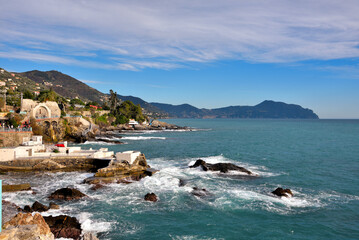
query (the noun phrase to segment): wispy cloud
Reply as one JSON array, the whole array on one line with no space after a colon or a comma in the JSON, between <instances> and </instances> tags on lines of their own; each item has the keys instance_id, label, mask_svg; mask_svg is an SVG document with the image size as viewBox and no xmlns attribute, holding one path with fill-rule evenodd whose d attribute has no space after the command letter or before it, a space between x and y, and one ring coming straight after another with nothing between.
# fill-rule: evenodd
<instances>
[{"instance_id":1,"label":"wispy cloud","mask_svg":"<svg viewBox=\"0 0 359 240\"><path fill-rule=\"evenodd\" d=\"M327 60L359 57L359 5L357 0L336 1L332 0L307 0L291 1L277 0L241 1L233 0L223 1L209 0L175 1L156 0L150 1L100 1L90 0L86 1L66 0L61 1L49 0L19 0L5 1L1 0L0 30L5 38L0 39L0 47L14 47L16 51L1 51L0 58L19 58L40 61L49 61L65 64L73 64L90 67L118 69L136 71L146 68L170 69L227 59L241 60L253 62L294 62L306 60Z\"/></svg>"}]
</instances>

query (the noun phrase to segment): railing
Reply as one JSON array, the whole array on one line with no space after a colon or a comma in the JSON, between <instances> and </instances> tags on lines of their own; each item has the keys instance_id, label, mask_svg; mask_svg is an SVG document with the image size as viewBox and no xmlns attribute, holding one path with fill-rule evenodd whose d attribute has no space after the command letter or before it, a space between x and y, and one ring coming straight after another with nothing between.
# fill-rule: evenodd
<instances>
[{"instance_id":1,"label":"railing","mask_svg":"<svg viewBox=\"0 0 359 240\"><path fill-rule=\"evenodd\" d=\"M24 128L14 128L4 127L0 127L0 132L32 132L32 127Z\"/></svg>"}]
</instances>

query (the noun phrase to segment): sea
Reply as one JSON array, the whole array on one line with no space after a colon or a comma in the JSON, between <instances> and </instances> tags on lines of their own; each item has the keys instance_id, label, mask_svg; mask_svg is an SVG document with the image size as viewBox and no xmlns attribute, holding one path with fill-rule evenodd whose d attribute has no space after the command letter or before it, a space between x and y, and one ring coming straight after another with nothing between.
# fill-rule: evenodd
<instances>
[{"instance_id":1,"label":"sea","mask_svg":"<svg viewBox=\"0 0 359 240\"><path fill-rule=\"evenodd\" d=\"M182 126L192 127L192 131L152 131L120 134L123 145L93 142L78 145L84 148L107 148L113 151L137 150L144 153L150 166L160 171L154 175L130 184L110 184L95 191L91 190L91 185L83 184L84 179L94 174L85 172L22 174L12 174L0 176L7 183L17 183L30 182L37 194L33 195L30 191L3 194L3 199L13 202L22 207L37 201L48 204L47 196L52 192L62 187L75 187L90 197L83 200L61 203L60 210L50 210L42 215L54 215L67 214L78 218L84 231L95 232L99 239L187 239L346 239L359 239L359 120L306 120L242 119L170 119L165 121ZM210 163L231 163L247 168L255 174L255 178L247 178L235 172L224 174L217 172L207 172L197 168L189 168L198 158ZM278 187L292 189L294 196L290 198L273 196L272 192ZM209 194L205 198L192 195L193 187L206 189ZM154 192L160 200L156 203L143 201L145 194ZM179 186L180 179L185 182L185 186Z\"/></svg>"}]
</instances>

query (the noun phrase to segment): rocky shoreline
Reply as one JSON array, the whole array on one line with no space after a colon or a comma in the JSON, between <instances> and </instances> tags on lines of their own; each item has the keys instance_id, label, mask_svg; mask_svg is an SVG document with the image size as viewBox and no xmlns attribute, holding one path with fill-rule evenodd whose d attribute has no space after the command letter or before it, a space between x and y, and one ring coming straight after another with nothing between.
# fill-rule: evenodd
<instances>
[{"instance_id":1,"label":"rocky shoreline","mask_svg":"<svg viewBox=\"0 0 359 240\"><path fill-rule=\"evenodd\" d=\"M91 192L104 187L109 183L129 184L135 181L138 181L145 177L150 177L158 171L151 168L148 164L144 154L140 154L134 162L130 163L124 160L120 161L111 161L107 167L99 168L93 177L87 178L83 180L83 184L92 184L91 190L88 195L84 194L78 190L73 188L64 188L58 189L47 196L48 199L56 202L51 202L47 206L36 200L31 206L27 205L23 208L19 207L12 203L3 200L4 231L0 235L0 239L17 239L16 236L20 236L27 235L37 237L46 240L52 240L56 238L69 238L79 240L97 240L97 236L92 233L82 231L80 222L75 217L67 215L51 216L46 215L43 217L40 213L49 211L51 209L59 209L65 201L82 201L82 199L91 199ZM210 164L200 159L188 168L197 168L203 171L211 171L218 174L231 176L236 172L241 175L247 176L251 179L260 177L247 169L230 163L222 163ZM179 179L179 187L189 187L193 190L188 192L195 197L206 200L210 200L216 197L213 193L204 188L198 187L196 185L188 186L187 179ZM278 188L270 193L274 197L292 197L293 195L290 189ZM142 200L154 203L162 201L153 191L145 195ZM20 186L6 188L18 190L21 186L25 190L29 190L28 185L24 184ZM27 227L28 222L36 227Z\"/></svg>"}]
</instances>

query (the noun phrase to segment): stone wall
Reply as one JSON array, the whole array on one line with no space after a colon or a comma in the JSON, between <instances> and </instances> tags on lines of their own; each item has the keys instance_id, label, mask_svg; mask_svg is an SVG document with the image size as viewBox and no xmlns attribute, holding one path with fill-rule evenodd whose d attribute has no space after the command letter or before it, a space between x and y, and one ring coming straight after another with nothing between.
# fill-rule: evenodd
<instances>
[{"instance_id":1,"label":"stone wall","mask_svg":"<svg viewBox=\"0 0 359 240\"><path fill-rule=\"evenodd\" d=\"M26 137L31 138L32 134L32 132L0 132L0 147L13 147L18 146L23 143L23 138Z\"/></svg>"}]
</instances>

